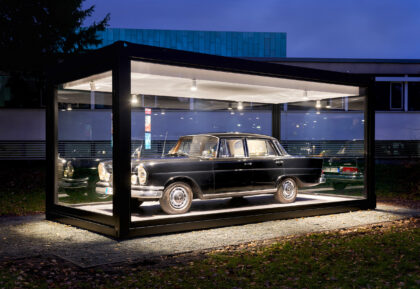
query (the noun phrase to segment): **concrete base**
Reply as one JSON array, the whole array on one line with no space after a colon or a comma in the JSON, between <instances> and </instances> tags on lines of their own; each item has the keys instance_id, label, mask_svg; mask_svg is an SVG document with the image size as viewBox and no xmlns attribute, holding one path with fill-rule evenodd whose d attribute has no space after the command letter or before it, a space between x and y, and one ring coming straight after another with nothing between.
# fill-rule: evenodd
<instances>
[{"instance_id":1,"label":"concrete base","mask_svg":"<svg viewBox=\"0 0 420 289\"><path fill-rule=\"evenodd\" d=\"M254 209L261 209L281 207L290 207L302 205L307 205L328 203L355 200L355 197L349 197L329 195L319 195L312 193L300 193L294 203L286 204L282 204L275 201L272 195L264 195L252 196L237 200L231 198L227 198L210 200L194 200L190 210L188 213L179 215L169 215L163 212L160 207L159 202L155 201L151 202L144 202L139 208L132 210L131 222L161 219L171 219L183 216L209 215L218 213L222 213L244 211ZM80 205L74 206L80 209L85 210L106 215L112 215L112 203L94 204Z\"/></svg>"}]
</instances>

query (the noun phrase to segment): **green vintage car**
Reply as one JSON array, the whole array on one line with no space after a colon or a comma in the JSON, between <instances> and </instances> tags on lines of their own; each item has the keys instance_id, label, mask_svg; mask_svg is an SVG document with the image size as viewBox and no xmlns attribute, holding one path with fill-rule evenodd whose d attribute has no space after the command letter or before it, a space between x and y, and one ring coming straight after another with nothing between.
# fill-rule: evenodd
<instances>
[{"instance_id":1,"label":"green vintage car","mask_svg":"<svg viewBox=\"0 0 420 289\"><path fill-rule=\"evenodd\" d=\"M61 158L63 157L58 157L57 167L58 179L58 185L61 189L72 191L70 190L85 188L88 186L88 177L80 178L74 178L74 167L72 161L72 160Z\"/></svg>"},{"instance_id":2,"label":"green vintage car","mask_svg":"<svg viewBox=\"0 0 420 289\"><path fill-rule=\"evenodd\" d=\"M324 155L323 170L326 180L326 182L332 185L335 190L343 190L349 185L356 185L363 184L364 178L364 169L365 163L363 142L357 141L349 141L340 147L338 151L334 153L323 152Z\"/></svg>"}]
</instances>

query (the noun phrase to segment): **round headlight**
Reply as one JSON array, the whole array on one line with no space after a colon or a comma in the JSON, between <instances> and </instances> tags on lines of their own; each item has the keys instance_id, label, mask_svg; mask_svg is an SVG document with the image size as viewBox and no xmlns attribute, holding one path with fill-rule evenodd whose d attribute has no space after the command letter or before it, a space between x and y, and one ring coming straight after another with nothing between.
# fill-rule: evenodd
<instances>
[{"instance_id":1,"label":"round headlight","mask_svg":"<svg viewBox=\"0 0 420 289\"><path fill-rule=\"evenodd\" d=\"M69 178L73 177L74 172L74 168L71 163L72 162L68 161L66 166L64 170L63 175L65 178Z\"/></svg>"},{"instance_id":2,"label":"round headlight","mask_svg":"<svg viewBox=\"0 0 420 289\"><path fill-rule=\"evenodd\" d=\"M140 185L144 185L146 183L147 177L147 173L143 166L143 164L140 164L138 167L138 176Z\"/></svg>"},{"instance_id":3,"label":"round headlight","mask_svg":"<svg viewBox=\"0 0 420 289\"><path fill-rule=\"evenodd\" d=\"M133 174L131 176L131 183L132 185L136 185L137 183L137 179L138 179L137 175Z\"/></svg>"},{"instance_id":4,"label":"round headlight","mask_svg":"<svg viewBox=\"0 0 420 289\"><path fill-rule=\"evenodd\" d=\"M98 172L99 178L101 181L105 181L107 182L109 181L111 176L109 172L107 172L106 168L104 163L99 163L98 168Z\"/></svg>"}]
</instances>

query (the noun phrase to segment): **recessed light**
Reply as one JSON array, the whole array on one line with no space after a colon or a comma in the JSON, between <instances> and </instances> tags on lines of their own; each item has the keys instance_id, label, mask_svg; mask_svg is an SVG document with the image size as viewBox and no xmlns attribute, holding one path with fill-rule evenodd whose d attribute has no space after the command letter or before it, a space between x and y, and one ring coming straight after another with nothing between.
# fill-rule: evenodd
<instances>
[{"instance_id":1,"label":"recessed light","mask_svg":"<svg viewBox=\"0 0 420 289\"><path fill-rule=\"evenodd\" d=\"M190 88L191 91L197 91L197 86L196 79L192 79L192 86Z\"/></svg>"}]
</instances>

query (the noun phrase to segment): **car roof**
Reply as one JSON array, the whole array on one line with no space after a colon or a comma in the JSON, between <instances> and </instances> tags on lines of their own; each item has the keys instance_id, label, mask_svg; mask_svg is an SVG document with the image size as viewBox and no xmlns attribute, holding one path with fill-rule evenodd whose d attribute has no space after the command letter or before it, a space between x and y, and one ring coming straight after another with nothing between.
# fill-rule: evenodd
<instances>
[{"instance_id":1,"label":"car roof","mask_svg":"<svg viewBox=\"0 0 420 289\"><path fill-rule=\"evenodd\" d=\"M248 133L234 132L229 132L225 133L209 133L201 134L187 135L190 136L212 136L220 138L227 137L248 137L259 138L274 139L273 137L265 135L259 134Z\"/></svg>"}]
</instances>

